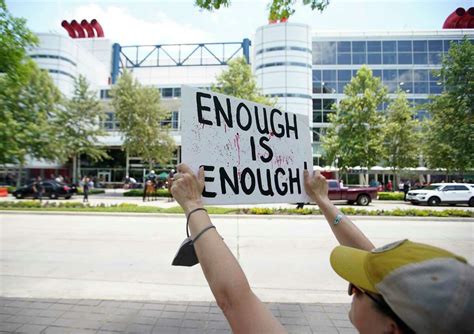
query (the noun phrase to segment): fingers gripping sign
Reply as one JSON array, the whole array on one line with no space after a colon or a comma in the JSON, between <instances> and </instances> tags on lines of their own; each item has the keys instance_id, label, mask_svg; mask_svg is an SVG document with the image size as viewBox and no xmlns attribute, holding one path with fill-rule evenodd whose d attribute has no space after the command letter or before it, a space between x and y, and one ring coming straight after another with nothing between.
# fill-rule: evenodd
<instances>
[{"instance_id":1,"label":"fingers gripping sign","mask_svg":"<svg viewBox=\"0 0 474 334\"><path fill-rule=\"evenodd\" d=\"M175 180L171 188L171 192L173 196L186 212L188 212L196 207L202 207L202 202L201 197L204 187L204 169L201 167L198 172L197 177L188 165L181 164L176 167L178 172L175 176Z\"/></svg>"},{"instance_id":2,"label":"fingers gripping sign","mask_svg":"<svg viewBox=\"0 0 474 334\"><path fill-rule=\"evenodd\" d=\"M325 177L318 171L314 171L311 176L307 169L304 172L304 183L305 189L309 196L312 198L320 199L328 196L328 184Z\"/></svg>"}]
</instances>

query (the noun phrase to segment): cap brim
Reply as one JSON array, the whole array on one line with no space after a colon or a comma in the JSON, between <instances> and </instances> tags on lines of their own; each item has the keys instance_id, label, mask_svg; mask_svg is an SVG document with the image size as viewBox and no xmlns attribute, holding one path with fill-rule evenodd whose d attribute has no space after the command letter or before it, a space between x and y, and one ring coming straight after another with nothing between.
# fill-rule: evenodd
<instances>
[{"instance_id":1,"label":"cap brim","mask_svg":"<svg viewBox=\"0 0 474 334\"><path fill-rule=\"evenodd\" d=\"M378 293L376 288L370 281L366 272L365 267L366 258L369 253L366 251L354 248L343 246L337 246L332 252L330 256L330 261L331 265L338 275L357 286L367 291Z\"/></svg>"}]
</instances>

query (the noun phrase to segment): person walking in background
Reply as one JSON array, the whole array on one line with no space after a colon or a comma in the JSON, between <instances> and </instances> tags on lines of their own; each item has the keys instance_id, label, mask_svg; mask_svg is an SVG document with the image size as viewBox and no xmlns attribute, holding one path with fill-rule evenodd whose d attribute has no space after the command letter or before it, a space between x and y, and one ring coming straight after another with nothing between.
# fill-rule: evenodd
<instances>
[{"instance_id":1,"label":"person walking in background","mask_svg":"<svg viewBox=\"0 0 474 334\"><path fill-rule=\"evenodd\" d=\"M169 199L168 201L172 202L173 200L173 196L171 192L172 184L173 186L173 178L175 174L175 170L173 169L172 169L169 174L167 182L167 188L170 195Z\"/></svg>"},{"instance_id":2,"label":"person walking in background","mask_svg":"<svg viewBox=\"0 0 474 334\"><path fill-rule=\"evenodd\" d=\"M126 190L130 188L130 178L128 174L127 174L124 179L124 189Z\"/></svg>"},{"instance_id":3,"label":"person walking in background","mask_svg":"<svg viewBox=\"0 0 474 334\"><path fill-rule=\"evenodd\" d=\"M404 183L403 187L404 197L404 201L406 201L406 199L407 195L410 190L411 186L411 184L409 180L408 180Z\"/></svg>"},{"instance_id":4,"label":"person walking in background","mask_svg":"<svg viewBox=\"0 0 474 334\"><path fill-rule=\"evenodd\" d=\"M391 180L388 180L386 188L387 188L387 191L392 192L393 190L393 185Z\"/></svg>"},{"instance_id":5,"label":"person walking in background","mask_svg":"<svg viewBox=\"0 0 474 334\"><path fill-rule=\"evenodd\" d=\"M86 175L82 180L83 186L83 203L88 202L89 202L88 199L89 192L90 180Z\"/></svg>"},{"instance_id":6,"label":"person walking in background","mask_svg":"<svg viewBox=\"0 0 474 334\"><path fill-rule=\"evenodd\" d=\"M34 182L32 187L34 194L34 199L38 199L41 203L44 190L44 186L42 180L42 179L39 175Z\"/></svg>"},{"instance_id":7,"label":"person walking in background","mask_svg":"<svg viewBox=\"0 0 474 334\"><path fill-rule=\"evenodd\" d=\"M143 184L143 199L142 199L144 203L146 201L147 193L147 182L148 182L145 177Z\"/></svg>"}]
</instances>

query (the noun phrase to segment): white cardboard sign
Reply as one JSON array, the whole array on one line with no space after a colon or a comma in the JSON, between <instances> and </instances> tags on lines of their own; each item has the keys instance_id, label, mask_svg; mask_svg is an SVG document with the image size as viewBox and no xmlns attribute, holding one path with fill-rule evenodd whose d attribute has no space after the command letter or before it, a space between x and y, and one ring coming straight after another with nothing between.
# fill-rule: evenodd
<instances>
[{"instance_id":1,"label":"white cardboard sign","mask_svg":"<svg viewBox=\"0 0 474 334\"><path fill-rule=\"evenodd\" d=\"M312 155L308 117L302 115L282 111L275 108L205 90L196 89L188 86L182 86L181 128L182 144L182 161L197 173L200 166L204 166L205 176L205 189L203 193L204 204L244 204L267 203L293 203L310 201L304 189L303 172L305 168L312 171Z\"/></svg>"}]
</instances>

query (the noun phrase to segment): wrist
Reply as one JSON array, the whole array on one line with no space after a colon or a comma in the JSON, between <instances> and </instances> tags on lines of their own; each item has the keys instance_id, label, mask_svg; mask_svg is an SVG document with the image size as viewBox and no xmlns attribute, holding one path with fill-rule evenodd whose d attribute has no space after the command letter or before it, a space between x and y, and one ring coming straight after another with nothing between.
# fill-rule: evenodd
<instances>
[{"instance_id":1,"label":"wrist","mask_svg":"<svg viewBox=\"0 0 474 334\"><path fill-rule=\"evenodd\" d=\"M183 206L184 211L186 215L186 217L189 213L191 211L197 208L203 208L204 206L202 202L202 201L198 200L200 201L196 201L188 202L184 205Z\"/></svg>"},{"instance_id":2,"label":"wrist","mask_svg":"<svg viewBox=\"0 0 474 334\"><path fill-rule=\"evenodd\" d=\"M315 196L314 199L317 205L319 206L324 205L330 203L330 201L328 197L329 196Z\"/></svg>"}]
</instances>

